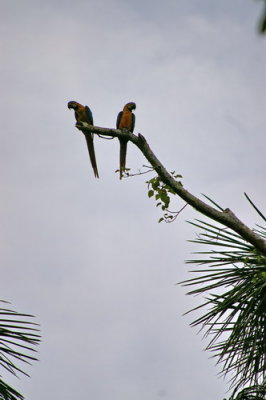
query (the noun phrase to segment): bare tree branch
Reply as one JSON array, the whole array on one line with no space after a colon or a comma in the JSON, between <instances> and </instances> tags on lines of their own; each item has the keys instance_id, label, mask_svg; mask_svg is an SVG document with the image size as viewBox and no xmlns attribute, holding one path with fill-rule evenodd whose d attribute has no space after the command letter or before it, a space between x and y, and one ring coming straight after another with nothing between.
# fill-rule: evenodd
<instances>
[{"instance_id":1,"label":"bare tree branch","mask_svg":"<svg viewBox=\"0 0 266 400\"><path fill-rule=\"evenodd\" d=\"M84 126L77 124L76 126L79 130L91 132L100 135L121 138L126 138L138 147L145 157L150 163L162 181L167 185L179 196L199 212L231 229L239 234L245 240L254 246L262 254L266 255L266 240L265 240L236 217L236 215L228 208L220 211L207 204L186 190L180 182L175 180L173 176L168 172L152 151L145 138L139 132L138 136L130 132L121 130L105 128L94 126Z\"/></svg>"}]
</instances>

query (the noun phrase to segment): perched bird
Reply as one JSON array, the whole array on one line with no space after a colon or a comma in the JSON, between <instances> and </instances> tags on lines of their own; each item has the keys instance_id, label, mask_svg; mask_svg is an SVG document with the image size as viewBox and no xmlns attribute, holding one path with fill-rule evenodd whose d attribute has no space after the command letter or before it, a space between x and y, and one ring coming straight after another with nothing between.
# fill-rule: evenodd
<instances>
[{"instance_id":1,"label":"perched bird","mask_svg":"<svg viewBox=\"0 0 266 400\"><path fill-rule=\"evenodd\" d=\"M126 129L131 132L135 131L134 130L135 124L135 116L133 112L132 114L132 110L136 109L136 104L133 102L129 102L124 106L123 111L120 111L117 117L116 125L117 129ZM120 144L120 180L122 177L124 169L125 171L126 165L126 160L127 144L128 140L123 138L119 138Z\"/></svg>"},{"instance_id":2,"label":"perched bird","mask_svg":"<svg viewBox=\"0 0 266 400\"><path fill-rule=\"evenodd\" d=\"M89 107L88 106L84 106L74 101L70 101L69 103L68 101L68 108L70 109L74 109L75 113L75 117L77 122L85 126L88 125L93 125L93 116L91 111ZM99 178L94 147L93 140L93 134L84 130L83 133L86 139L89 154L92 167L96 178Z\"/></svg>"}]
</instances>

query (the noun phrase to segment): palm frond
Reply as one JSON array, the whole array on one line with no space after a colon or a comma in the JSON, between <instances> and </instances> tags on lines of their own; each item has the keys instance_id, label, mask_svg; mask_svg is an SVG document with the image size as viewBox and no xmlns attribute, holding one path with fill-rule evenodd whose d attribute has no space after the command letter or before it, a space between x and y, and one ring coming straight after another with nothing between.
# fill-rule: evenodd
<instances>
[{"instance_id":1,"label":"palm frond","mask_svg":"<svg viewBox=\"0 0 266 400\"><path fill-rule=\"evenodd\" d=\"M248 387L238 392L234 391L233 393L228 400L265 400L266 396L266 382L265 382L261 385L257 385Z\"/></svg>"},{"instance_id":2,"label":"palm frond","mask_svg":"<svg viewBox=\"0 0 266 400\"><path fill-rule=\"evenodd\" d=\"M33 361L38 359L32 354L36 352L33 346L37 345L40 341L38 325L30 320L33 316L29 314L24 314L5 308L0 308L0 366L12 374L17 376L17 373L21 373L25 375L28 375L19 364L24 363L29 364ZM24 397L0 379L0 399L10 400L21 399ZM0 300L3 304L8 302Z\"/></svg>"},{"instance_id":3,"label":"palm frond","mask_svg":"<svg viewBox=\"0 0 266 400\"><path fill-rule=\"evenodd\" d=\"M266 222L266 218L262 213L252 201L249 196L245 193L244 194L245 196L249 202L256 211L261 217L264 221L265 222Z\"/></svg>"},{"instance_id":4,"label":"palm frond","mask_svg":"<svg viewBox=\"0 0 266 400\"><path fill-rule=\"evenodd\" d=\"M204 298L203 303L188 312L204 309L204 313L190 324L199 327L210 339L206 348L212 352L218 363L222 366L221 374L230 377L231 387L235 389L234 393L247 385L251 386L242 390L240 397L233 397L228 400L240 400L262 399L262 397L251 397L257 389L256 396L261 396L257 393L265 393L266 365L266 257L260 255L253 246L245 241L237 234L229 229L199 220L190 223L202 232L192 242L209 247L207 250L194 253L198 256L186 263L199 265L205 267L191 271L198 276L180 283L185 286L194 288L187 293L194 295L203 294ZM266 237L266 229L260 225L258 232L262 237Z\"/></svg>"},{"instance_id":5,"label":"palm frond","mask_svg":"<svg viewBox=\"0 0 266 400\"><path fill-rule=\"evenodd\" d=\"M10 386L8 385L0 379L0 400L23 400L23 396Z\"/></svg>"}]
</instances>

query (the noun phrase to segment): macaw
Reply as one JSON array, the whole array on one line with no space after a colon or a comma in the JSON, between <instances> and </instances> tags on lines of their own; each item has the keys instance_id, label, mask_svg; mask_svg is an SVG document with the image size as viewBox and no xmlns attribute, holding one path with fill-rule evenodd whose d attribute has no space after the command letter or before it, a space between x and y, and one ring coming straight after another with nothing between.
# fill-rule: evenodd
<instances>
[{"instance_id":1,"label":"macaw","mask_svg":"<svg viewBox=\"0 0 266 400\"><path fill-rule=\"evenodd\" d=\"M75 113L75 117L77 122L85 126L88 125L93 125L93 116L91 111L89 107L88 106L84 106L74 101L70 101L69 103L68 101L68 108L70 109L74 109ZM94 147L93 140L93 134L89 132L83 131L87 144L89 154L92 167L96 178L99 178Z\"/></svg>"},{"instance_id":2,"label":"macaw","mask_svg":"<svg viewBox=\"0 0 266 400\"><path fill-rule=\"evenodd\" d=\"M135 125L135 116L133 112L132 114L132 110L136 109L136 104L133 102L129 102L124 106L123 111L120 111L117 117L116 125L117 129L126 129L131 132L133 133ZM126 161L127 143L127 139L122 138L124 139L119 138L120 144L120 180L122 177L124 169L125 171L126 165Z\"/></svg>"}]
</instances>

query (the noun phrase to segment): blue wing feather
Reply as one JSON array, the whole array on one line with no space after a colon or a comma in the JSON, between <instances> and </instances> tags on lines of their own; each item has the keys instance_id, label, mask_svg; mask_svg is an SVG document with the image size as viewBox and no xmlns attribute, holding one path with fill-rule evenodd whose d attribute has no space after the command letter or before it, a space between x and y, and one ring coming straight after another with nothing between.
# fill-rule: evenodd
<instances>
[{"instance_id":1,"label":"blue wing feather","mask_svg":"<svg viewBox=\"0 0 266 400\"><path fill-rule=\"evenodd\" d=\"M132 117L131 132L133 133L135 125L135 115L136 114L132 113Z\"/></svg>"},{"instance_id":2,"label":"blue wing feather","mask_svg":"<svg viewBox=\"0 0 266 400\"><path fill-rule=\"evenodd\" d=\"M92 112L88 106L85 106L85 110L87 118L88 118L88 122L92 125L93 125L93 117Z\"/></svg>"},{"instance_id":3,"label":"blue wing feather","mask_svg":"<svg viewBox=\"0 0 266 400\"><path fill-rule=\"evenodd\" d=\"M123 111L120 111L117 116L116 127L118 129L120 128L118 128L122 117Z\"/></svg>"}]
</instances>

